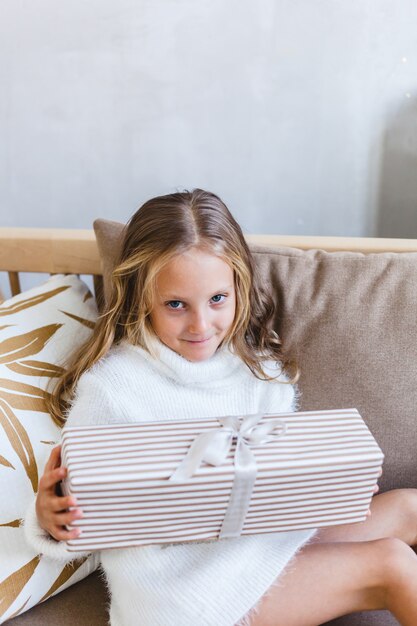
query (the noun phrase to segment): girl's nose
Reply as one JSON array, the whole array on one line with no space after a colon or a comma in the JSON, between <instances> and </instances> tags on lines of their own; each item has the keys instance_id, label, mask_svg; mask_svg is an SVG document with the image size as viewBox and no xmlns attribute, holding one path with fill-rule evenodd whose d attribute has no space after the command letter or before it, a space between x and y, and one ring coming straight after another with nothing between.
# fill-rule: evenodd
<instances>
[{"instance_id":1,"label":"girl's nose","mask_svg":"<svg viewBox=\"0 0 417 626\"><path fill-rule=\"evenodd\" d=\"M207 318L204 314L200 312L196 312L192 317L189 324L189 332L196 335L203 335L206 331L209 325Z\"/></svg>"}]
</instances>

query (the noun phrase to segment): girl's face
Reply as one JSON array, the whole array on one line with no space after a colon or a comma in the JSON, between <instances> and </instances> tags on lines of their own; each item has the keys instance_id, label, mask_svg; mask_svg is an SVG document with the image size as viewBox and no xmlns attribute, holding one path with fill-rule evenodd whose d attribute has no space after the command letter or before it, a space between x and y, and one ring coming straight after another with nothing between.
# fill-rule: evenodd
<instances>
[{"instance_id":1,"label":"girl's face","mask_svg":"<svg viewBox=\"0 0 417 626\"><path fill-rule=\"evenodd\" d=\"M233 269L219 257L197 248L193 248L185 253L174 257L158 274L156 280L156 294L154 306L150 316L152 326L160 341L173 350L190 361L202 361L211 357L227 334L234 320L236 304Z\"/></svg>"}]
</instances>

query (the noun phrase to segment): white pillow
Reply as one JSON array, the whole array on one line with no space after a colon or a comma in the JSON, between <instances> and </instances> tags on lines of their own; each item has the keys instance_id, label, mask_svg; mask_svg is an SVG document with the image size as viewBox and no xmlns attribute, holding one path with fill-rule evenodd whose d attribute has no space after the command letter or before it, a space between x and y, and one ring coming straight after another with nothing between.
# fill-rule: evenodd
<instances>
[{"instance_id":1,"label":"white pillow","mask_svg":"<svg viewBox=\"0 0 417 626\"><path fill-rule=\"evenodd\" d=\"M25 543L21 520L37 489L38 482L53 446L60 441L60 428L46 411L44 400L44 392L52 377L56 379L72 352L88 338L97 317L96 303L86 284L76 276L55 275L41 285L3 302L0 306L0 564L0 623L26 610L85 577L97 567L97 557L93 556L65 565L38 554Z\"/></svg>"}]
</instances>

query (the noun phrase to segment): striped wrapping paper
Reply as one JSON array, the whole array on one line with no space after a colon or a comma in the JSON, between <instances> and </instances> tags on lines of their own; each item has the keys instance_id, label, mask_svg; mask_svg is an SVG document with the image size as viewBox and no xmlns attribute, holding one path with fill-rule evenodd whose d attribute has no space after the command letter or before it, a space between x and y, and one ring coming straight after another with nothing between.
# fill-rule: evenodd
<instances>
[{"instance_id":1,"label":"striped wrapping paper","mask_svg":"<svg viewBox=\"0 0 417 626\"><path fill-rule=\"evenodd\" d=\"M203 463L188 481L178 484L168 480L184 458L194 439L202 432L220 427L216 417L181 420L142 421L137 423L106 426L64 428L62 443L62 465L68 468L68 475L63 484L63 493L74 495L83 511L83 518L73 523L83 531L79 537L67 542L67 551L90 550L205 540L218 538L234 479L234 442L222 466L213 466ZM284 421L287 427L285 435L268 443L251 446L257 462L257 475L241 535L304 529L364 521L383 460L382 452L356 409L263 415L261 423L271 419Z\"/></svg>"}]
</instances>

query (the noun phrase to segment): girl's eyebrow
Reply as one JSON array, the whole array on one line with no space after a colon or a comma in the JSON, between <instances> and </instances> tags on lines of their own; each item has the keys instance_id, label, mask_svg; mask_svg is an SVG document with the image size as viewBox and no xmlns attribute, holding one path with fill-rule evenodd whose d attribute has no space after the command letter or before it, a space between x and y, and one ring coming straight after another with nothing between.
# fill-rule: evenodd
<instances>
[{"instance_id":1,"label":"girl's eyebrow","mask_svg":"<svg viewBox=\"0 0 417 626\"><path fill-rule=\"evenodd\" d=\"M181 296L176 295L172 293L159 293L160 297L164 300L175 300L182 301L188 299ZM219 294L221 293L230 291L233 287L232 285L228 285L230 286L223 287L218 289L213 292L212 291L213 295Z\"/></svg>"}]
</instances>

